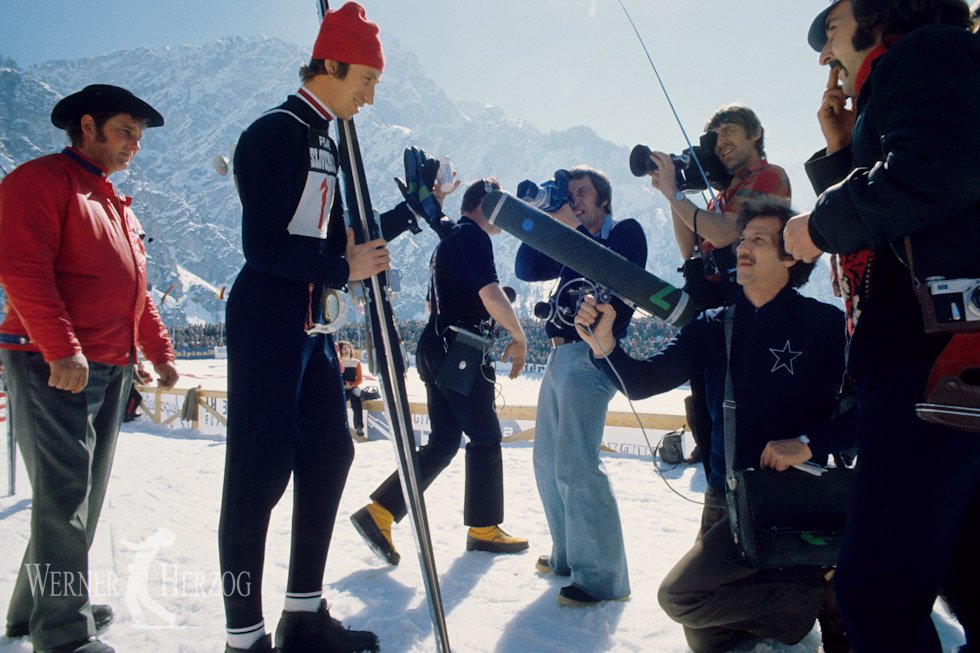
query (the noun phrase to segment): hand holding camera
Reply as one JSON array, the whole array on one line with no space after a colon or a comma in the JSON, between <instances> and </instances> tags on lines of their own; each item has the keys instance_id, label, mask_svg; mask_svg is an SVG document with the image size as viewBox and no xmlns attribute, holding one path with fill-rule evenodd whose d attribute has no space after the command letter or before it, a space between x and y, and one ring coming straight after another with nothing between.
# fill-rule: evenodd
<instances>
[{"instance_id":1,"label":"hand holding camera","mask_svg":"<svg viewBox=\"0 0 980 653\"><path fill-rule=\"evenodd\" d=\"M630 157L630 166L632 174L637 177L645 176L660 169L660 185L654 185L671 199L676 192L692 192L706 190L709 182L713 188L720 190L728 186L731 181L732 176L715 153L718 135L710 130L700 137L699 145L687 149L680 155L652 151L647 145L639 144L632 149ZM675 187L667 188L671 170Z\"/></svg>"},{"instance_id":2,"label":"hand holding camera","mask_svg":"<svg viewBox=\"0 0 980 653\"><path fill-rule=\"evenodd\" d=\"M668 200L677 199L677 193L681 191L686 184L683 171L688 163L686 158L679 158L675 161L674 156L658 151L650 152L650 161L654 169L648 173L651 178L651 187L661 191Z\"/></svg>"}]
</instances>

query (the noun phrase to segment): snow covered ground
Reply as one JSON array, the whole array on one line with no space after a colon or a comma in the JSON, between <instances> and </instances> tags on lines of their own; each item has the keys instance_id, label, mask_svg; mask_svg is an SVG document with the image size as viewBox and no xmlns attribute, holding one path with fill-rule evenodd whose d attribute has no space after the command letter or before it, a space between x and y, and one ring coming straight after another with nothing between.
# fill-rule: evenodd
<instances>
[{"instance_id":1,"label":"snow covered ground","mask_svg":"<svg viewBox=\"0 0 980 653\"><path fill-rule=\"evenodd\" d=\"M619 453L604 454L604 463L617 493L626 540L632 590L630 601L583 609L561 608L555 598L565 579L539 575L533 567L537 556L550 550L550 539L534 483L530 442L505 444L506 530L531 540L529 552L501 556L465 551L465 527L461 524L464 457L458 455L425 495L452 649L469 652L680 652L688 650L680 626L669 620L657 605L656 592L662 578L693 542L701 507L678 496L670 487L696 502L706 483L700 467L681 466L657 477L649 457ZM117 619L101 638L119 651L206 652L223 651L224 625L216 541L225 448L222 435L156 426L145 419L123 426L106 503L92 552L90 584L95 601L112 604ZM342 502L327 565L324 595L332 605L331 613L349 626L376 631L385 652L435 651L430 619L409 522L395 526L394 540L403 557L400 567L388 567L371 553L351 526L347 516L368 501L368 495L394 468L393 448L387 440L356 444L356 455ZM0 606L4 611L29 531L31 493L21 466L16 495L0 499ZM291 486L273 515L269 533L263 593L266 627L274 631L282 605L289 548ZM222 387L222 361L178 361L183 386ZM502 391L510 404L534 404L538 379L501 380ZM758 653L815 651L821 642L816 628L795 647L765 641L740 650ZM939 605L934 616L947 652L963 642L961 630ZM649 412L680 413L682 392L675 392L665 399L637 408ZM29 641L0 639L0 653L29 653ZM421 387L414 377L409 383L413 400L421 400ZM622 397L617 397L614 410L628 410Z\"/></svg>"}]
</instances>

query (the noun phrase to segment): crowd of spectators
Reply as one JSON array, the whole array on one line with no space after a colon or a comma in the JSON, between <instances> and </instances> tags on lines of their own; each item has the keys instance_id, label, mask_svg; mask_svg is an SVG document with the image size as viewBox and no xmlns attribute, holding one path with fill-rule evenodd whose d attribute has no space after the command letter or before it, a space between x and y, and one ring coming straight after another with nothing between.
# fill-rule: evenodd
<instances>
[{"instance_id":1,"label":"crowd of spectators","mask_svg":"<svg viewBox=\"0 0 980 653\"><path fill-rule=\"evenodd\" d=\"M632 320L626 339L620 344L632 357L644 358L656 352L673 336L674 330L663 322L653 318L637 316ZM169 330L175 348L203 348L226 345L224 323L176 327ZM527 364L545 364L551 348L545 334L542 322L535 318L521 318L521 324L528 337ZM426 324L425 320L408 320L399 322L398 327L405 350L410 355L414 355L418 340ZM365 348L364 323L359 322L343 326L337 339L351 342L356 351ZM494 359L498 360L508 340L504 333L494 345Z\"/></svg>"},{"instance_id":2,"label":"crowd of spectators","mask_svg":"<svg viewBox=\"0 0 980 653\"><path fill-rule=\"evenodd\" d=\"M660 349L674 335L674 329L657 319L646 317L636 316L632 321L627 337L620 345L633 356L645 358ZM521 318L521 325L528 337L527 363L544 365L551 350L550 344L545 334L543 322L535 318ZM410 355L415 353L416 344L427 321L421 320L401 321L398 326L405 349ZM340 339L352 342L356 349L364 349L364 324L358 323L345 326L340 333ZM494 359L498 360L508 340L505 333L494 344Z\"/></svg>"},{"instance_id":3,"label":"crowd of spectators","mask_svg":"<svg viewBox=\"0 0 980 653\"><path fill-rule=\"evenodd\" d=\"M225 345L225 324L213 324L195 325L167 328L174 348L206 348Z\"/></svg>"}]
</instances>

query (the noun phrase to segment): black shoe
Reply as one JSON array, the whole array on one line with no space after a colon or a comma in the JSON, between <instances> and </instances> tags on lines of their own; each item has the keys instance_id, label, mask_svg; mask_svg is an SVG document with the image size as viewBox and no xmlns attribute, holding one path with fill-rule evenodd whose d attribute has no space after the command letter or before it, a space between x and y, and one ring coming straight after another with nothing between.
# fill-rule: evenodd
<instances>
[{"instance_id":1,"label":"black shoe","mask_svg":"<svg viewBox=\"0 0 980 653\"><path fill-rule=\"evenodd\" d=\"M546 555L541 555L537 560L535 566L536 570L541 573L546 574L555 573L553 569L550 564L550 556Z\"/></svg>"},{"instance_id":2,"label":"black shoe","mask_svg":"<svg viewBox=\"0 0 980 653\"><path fill-rule=\"evenodd\" d=\"M350 518L355 528L372 550L380 557L391 565L398 565L400 561L400 555L394 547L391 538L392 516L388 511L375 502L356 511Z\"/></svg>"},{"instance_id":3,"label":"black shoe","mask_svg":"<svg viewBox=\"0 0 980 653\"><path fill-rule=\"evenodd\" d=\"M600 600L589 594L584 590L575 585L569 585L560 589L557 599L559 604L566 607L582 607L599 604Z\"/></svg>"},{"instance_id":4,"label":"black shoe","mask_svg":"<svg viewBox=\"0 0 980 653\"><path fill-rule=\"evenodd\" d=\"M275 636L276 652L281 653L310 653L314 652L345 653L376 653L381 650L376 634L366 631L356 631L344 627L339 620L330 617L327 607L326 600L322 600L318 612L295 612L283 611Z\"/></svg>"},{"instance_id":5,"label":"black shoe","mask_svg":"<svg viewBox=\"0 0 980 653\"><path fill-rule=\"evenodd\" d=\"M114 617L113 611L109 605L103 604L92 604L92 611L96 632L100 632L106 628L112 621ZM7 638L12 639L29 636L29 622L20 622L13 624L7 624L5 633Z\"/></svg>"},{"instance_id":6,"label":"black shoe","mask_svg":"<svg viewBox=\"0 0 980 653\"><path fill-rule=\"evenodd\" d=\"M595 605L603 601L589 594L584 590L573 584L564 587L560 590L557 598L558 604L567 607L585 607ZM629 597L628 596L614 600L621 602L627 601Z\"/></svg>"},{"instance_id":7,"label":"black shoe","mask_svg":"<svg viewBox=\"0 0 980 653\"><path fill-rule=\"evenodd\" d=\"M40 650L35 648L34 653L115 653L116 650L93 637L66 644L50 649Z\"/></svg>"},{"instance_id":8,"label":"black shoe","mask_svg":"<svg viewBox=\"0 0 980 653\"><path fill-rule=\"evenodd\" d=\"M266 634L247 649L236 648L226 644L225 653L244 653L248 652L259 653L275 653L275 650L272 646L271 636Z\"/></svg>"}]
</instances>

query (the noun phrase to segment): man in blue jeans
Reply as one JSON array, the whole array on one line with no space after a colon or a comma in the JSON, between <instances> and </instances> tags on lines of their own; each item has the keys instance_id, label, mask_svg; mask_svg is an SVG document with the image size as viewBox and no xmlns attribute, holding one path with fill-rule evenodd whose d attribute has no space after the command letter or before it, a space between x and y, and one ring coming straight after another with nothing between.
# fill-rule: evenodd
<instances>
[{"instance_id":1,"label":"man in blue jeans","mask_svg":"<svg viewBox=\"0 0 980 653\"><path fill-rule=\"evenodd\" d=\"M580 339L572 323L578 298L592 286L582 275L525 244L520 247L516 260L516 275L524 281L545 281L558 279L556 291L551 296L556 316L545 325L552 349L539 393L533 457L536 482L554 543L550 556L540 556L537 566L539 571L571 577L571 584L560 589L558 603L568 607L590 606L604 600L626 600L630 591L622 531L615 495L599 458L606 411L616 388L590 360L588 346ZM606 175L590 167L580 166L570 169L569 201L551 216L594 239L643 268L647 255L646 238L638 222L632 219L613 220L611 204L612 188ZM611 300L617 314L613 331L618 340L625 336L633 310L617 299Z\"/></svg>"}]
</instances>

